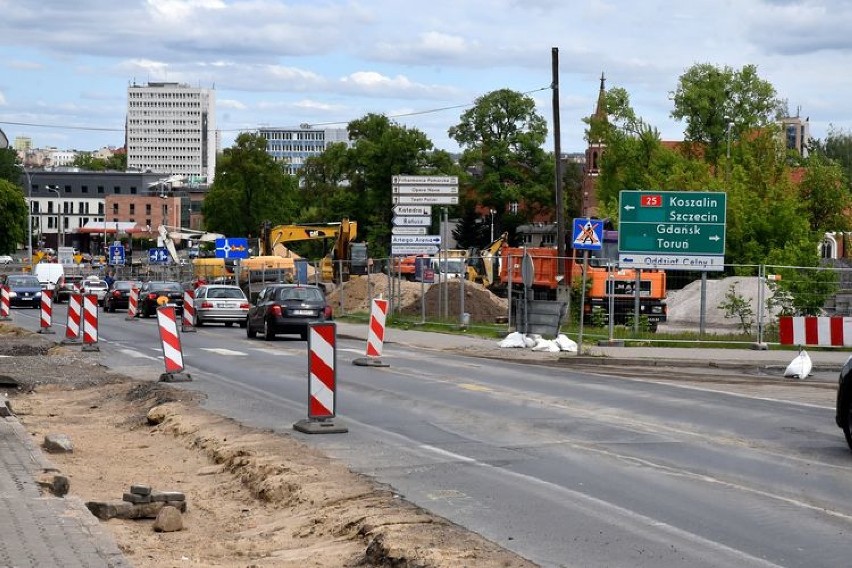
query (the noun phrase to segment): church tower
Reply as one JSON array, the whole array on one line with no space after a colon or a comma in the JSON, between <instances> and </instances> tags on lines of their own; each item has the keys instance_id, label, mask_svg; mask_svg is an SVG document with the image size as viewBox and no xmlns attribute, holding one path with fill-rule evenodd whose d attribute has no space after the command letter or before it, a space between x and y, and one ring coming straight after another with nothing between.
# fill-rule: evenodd
<instances>
[{"instance_id":1,"label":"church tower","mask_svg":"<svg viewBox=\"0 0 852 568\"><path fill-rule=\"evenodd\" d=\"M588 146L585 153L585 163L582 187L582 216L596 216L598 208L596 191L597 181L600 171L600 160L605 147L603 140L598 137L590 137ZM605 78L603 71L600 80L600 88L596 107L593 117L603 122L607 121Z\"/></svg>"}]
</instances>

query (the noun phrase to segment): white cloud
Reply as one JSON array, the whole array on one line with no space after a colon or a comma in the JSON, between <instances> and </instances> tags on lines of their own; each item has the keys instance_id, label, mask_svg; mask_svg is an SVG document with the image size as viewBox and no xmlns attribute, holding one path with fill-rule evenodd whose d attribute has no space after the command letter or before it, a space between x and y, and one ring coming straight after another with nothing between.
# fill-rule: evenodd
<instances>
[{"instance_id":1,"label":"white cloud","mask_svg":"<svg viewBox=\"0 0 852 568\"><path fill-rule=\"evenodd\" d=\"M218 99L216 102L217 108L230 109L245 110L249 107L240 101L232 99Z\"/></svg>"}]
</instances>

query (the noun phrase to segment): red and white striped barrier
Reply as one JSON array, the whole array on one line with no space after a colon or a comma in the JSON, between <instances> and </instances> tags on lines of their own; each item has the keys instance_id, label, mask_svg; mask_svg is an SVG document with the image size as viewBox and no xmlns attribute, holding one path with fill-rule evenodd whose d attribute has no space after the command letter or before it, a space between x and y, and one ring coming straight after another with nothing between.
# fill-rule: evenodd
<instances>
[{"instance_id":1,"label":"red and white striped barrier","mask_svg":"<svg viewBox=\"0 0 852 568\"><path fill-rule=\"evenodd\" d=\"M194 299L195 295L193 290L185 290L183 297L182 323L181 328L181 332L195 332L195 318Z\"/></svg>"},{"instance_id":2,"label":"red and white striped barrier","mask_svg":"<svg viewBox=\"0 0 852 568\"><path fill-rule=\"evenodd\" d=\"M367 343L366 356L371 357L380 357L382 353L388 307L388 300L380 299L372 299L371 313Z\"/></svg>"},{"instance_id":3,"label":"red and white striped barrier","mask_svg":"<svg viewBox=\"0 0 852 568\"><path fill-rule=\"evenodd\" d=\"M811 345L816 346L852 346L852 317L782 316L779 320L779 339L781 344L803 346Z\"/></svg>"},{"instance_id":4,"label":"red and white striped barrier","mask_svg":"<svg viewBox=\"0 0 852 568\"><path fill-rule=\"evenodd\" d=\"M46 334L51 334L55 333L52 328L52 304L53 292L48 290L43 290L41 295L40 310L40 328L39 333Z\"/></svg>"},{"instance_id":5,"label":"red and white striped barrier","mask_svg":"<svg viewBox=\"0 0 852 568\"><path fill-rule=\"evenodd\" d=\"M61 343L77 343L79 340L81 329L82 294L71 294L69 297L66 324L66 329L65 338Z\"/></svg>"},{"instance_id":6,"label":"red and white striped barrier","mask_svg":"<svg viewBox=\"0 0 852 568\"><path fill-rule=\"evenodd\" d=\"M96 295L89 294L87 295L82 295L82 303L83 307L82 314L83 343L82 348L83 351L100 351L97 345L98 339L98 301Z\"/></svg>"},{"instance_id":7,"label":"red and white striped barrier","mask_svg":"<svg viewBox=\"0 0 852 568\"><path fill-rule=\"evenodd\" d=\"M348 428L338 423L334 419L336 415L336 325L332 322L317 322L309 325L308 344L308 366L309 382L308 419L300 421L294 424L294 429L307 433L337 433L348 432Z\"/></svg>"},{"instance_id":8,"label":"red and white striped barrier","mask_svg":"<svg viewBox=\"0 0 852 568\"><path fill-rule=\"evenodd\" d=\"M11 304L10 295L10 291L8 286L4 286L0 287L0 320L10 320L10 308Z\"/></svg>"},{"instance_id":9,"label":"red and white striped barrier","mask_svg":"<svg viewBox=\"0 0 852 568\"><path fill-rule=\"evenodd\" d=\"M135 286L133 286L130 291L128 298L128 310L125 319L129 321L136 321L136 318L138 310L139 288Z\"/></svg>"},{"instance_id":10,"label":"red and white striped barrier","mask_svg":"<svg viewBox=\"0 0 852 568\"><path fill-rule=\"evenodd\" d=\"M160 381L169 382L180 382L192 380L190 376L184 372L184 368L181 340L178 334L176 319L176 311L174 306L164 306L157 308L157 318L159 331L163 352L165 368L165 373L160 376Z\"/></svg>"}]
</instances>

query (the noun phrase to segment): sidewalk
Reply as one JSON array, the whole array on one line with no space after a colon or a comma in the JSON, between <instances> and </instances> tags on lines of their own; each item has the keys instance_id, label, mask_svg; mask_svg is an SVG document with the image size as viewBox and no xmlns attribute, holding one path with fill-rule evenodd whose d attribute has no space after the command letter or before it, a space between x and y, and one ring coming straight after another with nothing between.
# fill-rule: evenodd
<instances>
[{"instance_id":1,"label":"sidewalk","mask_svg":"<svg viewBox=\"0 0 852 568\"><path fill-rule=\"evenodd\" d=\"M408 345L421 348L439 350L452 350L474 355L523 360L535 359L544 360L558 359L560 363L569 366L572 360L585 365L593 364L635 366L668 366L712 368L780 369L781 374L797 355L797 351L773 350L757 350L745 345L738 349L719 348L650 346L646 347L600 346L592 342L584 342L582 355L565 352L556 353L534 352L529 349L500 349L498 339L488 339L462 334L448 334L391 328L386 328L385 345ZM839 373L843 365L852 354L852 350L839 348L828 350L807 349L815 372ZM363 339L366 345L367 323L336 322L338 334L355 339Z\"/></svg>"},{"instance_id":2,"label":"sidewalk","mask_svg":"<svg viewBox=\"0 0 852 568\"><path fill-rule=\"evenodd\" d=\"M101 528L98 521L78 498L61 498L41 493L34 478L52 467L15 417L0 417L0 567L31 568L55 567L72 568L129 567L110 535ZM6 402L0 397L0 406Z\"/></svg>"}]
</instances>

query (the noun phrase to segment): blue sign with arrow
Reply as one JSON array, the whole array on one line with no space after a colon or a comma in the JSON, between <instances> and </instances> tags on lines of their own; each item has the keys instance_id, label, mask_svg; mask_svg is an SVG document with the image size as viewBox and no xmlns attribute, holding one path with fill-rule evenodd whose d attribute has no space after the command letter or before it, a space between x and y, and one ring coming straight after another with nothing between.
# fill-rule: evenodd
<instances>
[{"instance_id":1,"label":"blue sign with arrow","mask_svg":"<svg viewBox=\"0 0 852 568\"><path fill-rule=\"evenodd\" d=\"M164 264L168 263L170 256L167 248L163 247L158 247L154 248L150 248L148 252L149 252L149 264Z\"/></svg>"},{"instance_id":2,"label":"blue sign with arrow","mask_svg":"<svg viewBox=\"0 0 852 568\"><path fill-rule=\"evenodd\" d=\"M244 259L249 257L248 238L222 238L215 240L215 254L216 258L231 259Z\"/></svg>"}]
</instances>

